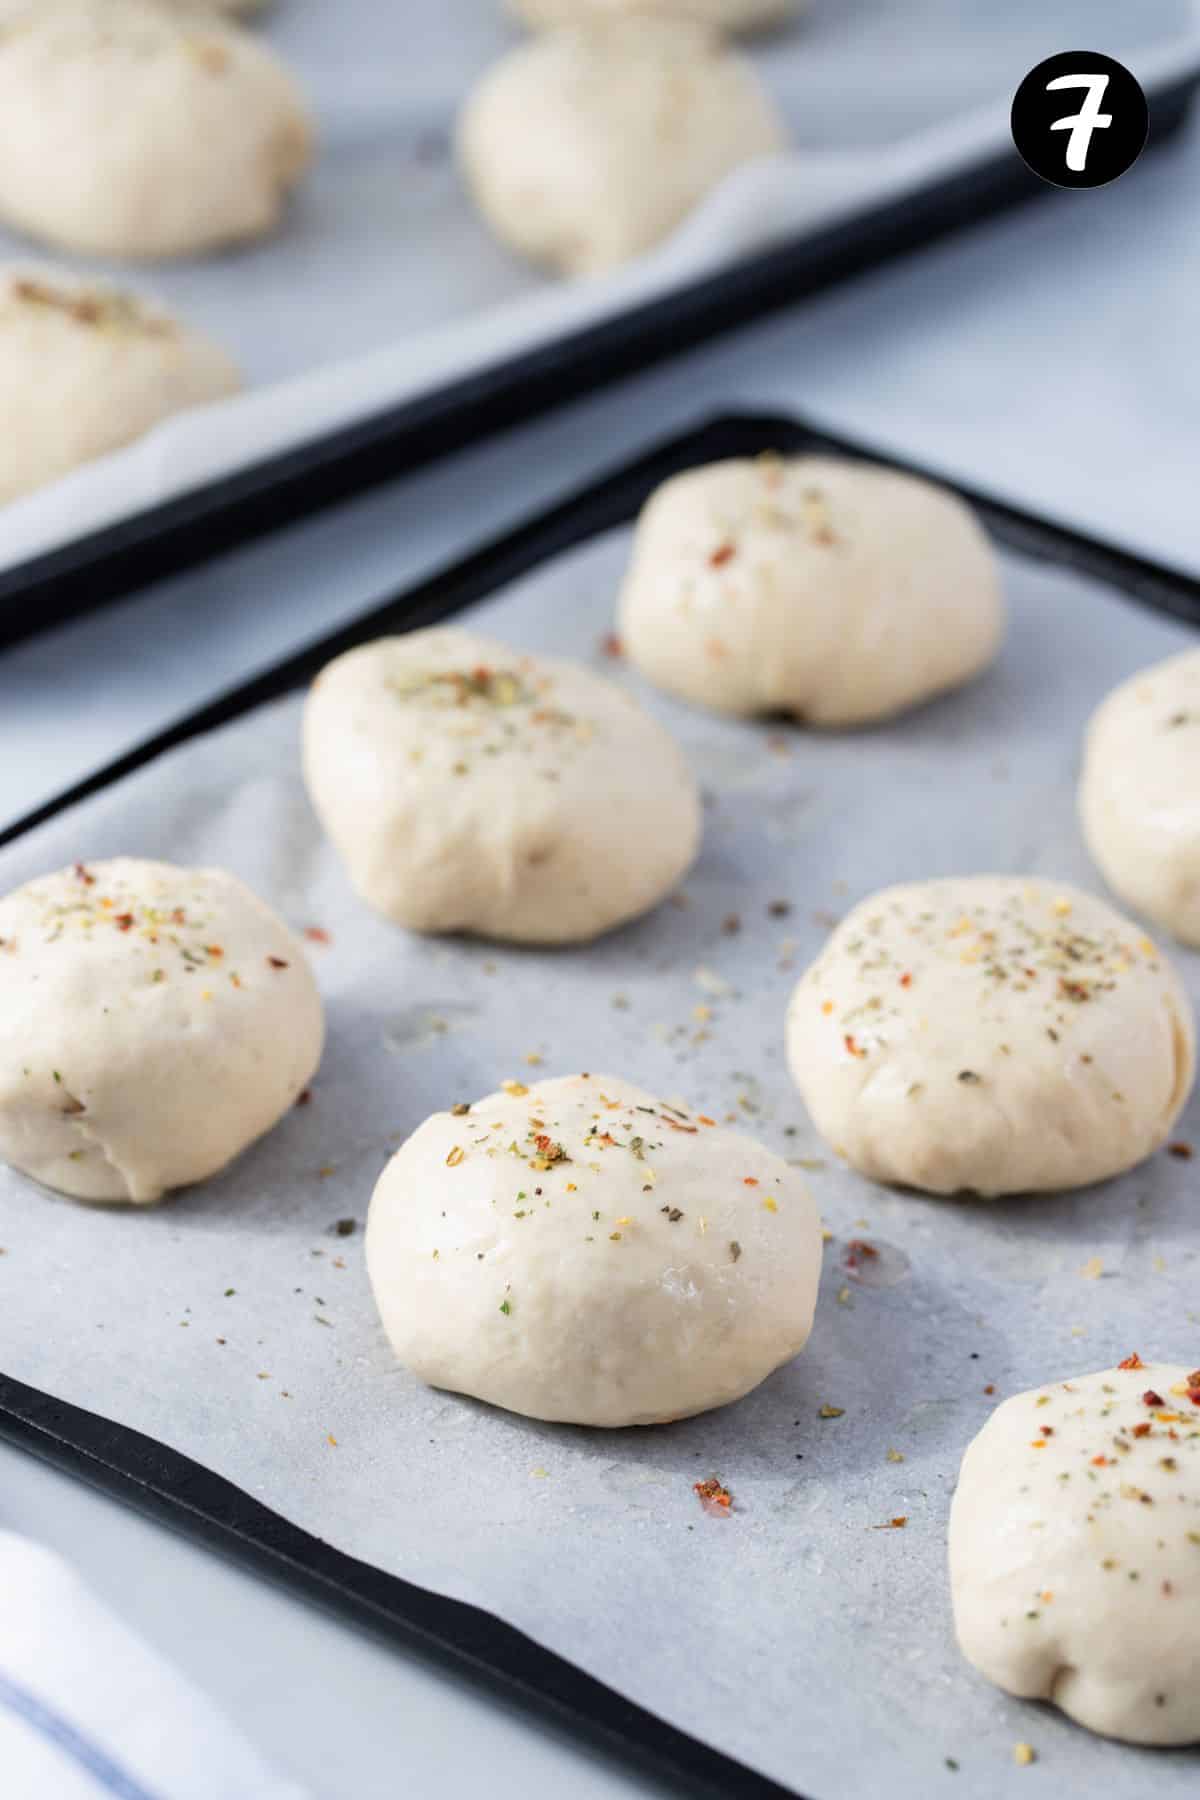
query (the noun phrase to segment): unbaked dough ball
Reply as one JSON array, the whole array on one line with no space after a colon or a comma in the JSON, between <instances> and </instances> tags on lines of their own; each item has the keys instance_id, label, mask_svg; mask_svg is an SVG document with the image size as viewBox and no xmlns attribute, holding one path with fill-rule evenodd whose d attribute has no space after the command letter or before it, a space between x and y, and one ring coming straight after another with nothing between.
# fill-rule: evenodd
<instances>
[{"instance_id":1,"label":"unbaked dough ball","mask_svg":"<svg viewBox=\"0 0 1200 1800\"><path fill-rule=\"evenodd\" d=\"M421 1379L533 1417L608 1427L665 1422L739 1399L802 1349L811 1331L822 1256L822 1233L816 1207L793 1168L754 1140L716 1126L710 1118L612 1077L584 1074L524 1085L515 1081L473 1105L427 1118L387 1165L371 1200L366 1237L367 1268L385 1329L400 1360Z\"/></svg>"},{"instance_id":2,"label":"unbaked dough ball","mask_svg":"<svg viewBox=\"0 0 1200 1800\"><path fill-rule=\"evenodd\" d=\"M1188 1096L1194 1073L1194 1027L1191 1005L1171 966L1141 930L1102 901L1064 885L1006 875L932 881L887 889L852 909L794 991L786 1027L791 1073L819 1132L857 1169L874 1179L943 1194L973 1192L984 1196L1072 1188L1119 1174L1163 1144Z\"/></svg>"},{"instance_id":3,"label":"unbaked dough ball","mask_svg":"<svg viewBox=\"0 0 1200 1800\"><path fill-rule=\"evenodd\" d=\"M459 628L436 628L376 641L346 653L322 670L310 694L304 721L304 769L314 806L361 896L384 915L416 931L462 931L516 942L557 943L587 940L648 910L663 899L693 863L701 832L697 787L675 742L621 688L573 663L529 655Z\"/></svg>"},{"instance_id":4,"label":"unbaked dough ball","mask_svg":"<svg viewBox=\"0 0 1200 1800\"><path fill-rule=\"evenodd\" d=\"M517 252L571 275L594 275L627 261L666 237L707 193L738 165L785 146L784 127L752 67L711 32L693 22L632 17L549 34L514 49L488 72L470 96L459 121L459 154L464 176L481 213L499 239Z\"/></svg>"},{"instance_id":5,"label":"unbaked dough ball","mask_svg":"<svg viewBox=\"0 0 1200 1800\"><path fill-rule=\"evenodd\" d=\"M620 18L637 14L690 19L728 33L750 32L776 26L800 10L800 0L509 0L508 10L525 24L539 30L569 26L587 21Z\"/></svg>"},{"instance_id":6,"label":"unbaked dough ball","mask_svg":"<svg viewBox=\"0 0 1200 1800\"><path fill-rule=\"evenodd\" d=\"M9 0L0 15L0 220L31 235L75 251L133 258L165 257L199 252L260 235L276 225L287 195L311 159L311 134L305 105L289 74L265 46L251 34L201 14L175 13L152 0Z\"/></svg>"},{"instance_id":7,"label":"unbaked dough ball","mask_svg":"<svg viewBox=\"0 0 1200 1800\"><path fill-rule=\"evenodd\" d=\"M739 715L784 711L817 726L848 726L885 718L968 681L994 658L1003 634L1003 607L996 563L986 538L966 506L948 491L913 476L862 463L813 457L786 460L769 455L712 463L671 478L653 494L640 517L619 607L621 640L634 663L655 684L696 703Z\"/></svg>"},{"instance_id":8,"label":"unbaked dough ball","mask_svg":"<svg viewBox=\"0 0 1200 1800\"><path fill-rule=\"evenodd\" d=\"M303 1091L318 1066L323 1036L322 1004L301 947L280 919L232 875L127 857L63 869L0 899L0 1158L52 1188L84 1200L144 1203L215 1173L275 1124Z\"/></svg>"},{"instance_id":9,"label":"unbaked dough ball","mask_svg":"<svg viewBox=\"0 0 1200 1800\"><path fill-rule=\"evenodd\" d=\"M1094 714L1087 731L1079 803L1084 834L1091 853L1110 887L1123 899L1189 945L1200 946L1200 651L1187 651L1140 673L1114 690Z\"/></svg>"},{"instance_id":10,"label":"unbaked dough ball","mask_svg":"<svg viewBox=\"0 0 1200 1800\"><path fill-rule=\"evenodd\" d=\"M948 1551L957 1636L965 1656L991 1681L1020 1697L1051 1700L1077 1722L1099 1733L1146 1745L1177 1745L1200 1740L1200 1370L1167 1363L1143 1364L1135 1355L1116 1368L1055 1383L1010 1398L995 1410L964 1456L950 1518Z\"/></svg>"},{"instance_id":11,"label":"unbaked dough ball","mask_svg":"<svg viewBox=\"0 0 1200 1800\"><path fill-rule=\"evenodd\" d=\"M234 393L240 385L238 372L226 354L210 341L133 295L76 281L45 270L0 270L0 505L86 462L132 441L172 413Z\"/></svg>"}]
</instances>

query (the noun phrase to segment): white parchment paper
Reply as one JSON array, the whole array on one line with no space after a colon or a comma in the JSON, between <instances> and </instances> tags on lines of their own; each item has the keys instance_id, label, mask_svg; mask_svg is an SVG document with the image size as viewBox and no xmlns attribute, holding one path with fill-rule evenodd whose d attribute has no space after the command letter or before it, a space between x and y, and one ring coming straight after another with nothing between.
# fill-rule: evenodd
<instances>
[{"instance_id":1,"label":"white parchment paper","mask_svg":"<svg viewBox=\"0 0 1200 1800\"><path fill-rule=\"evenodd\" d=\"M817 1800L888 1794L1024 1795L1041 1775L1116 1800L1195 1792L1200 1758L1108 1744L986 1686L952 1644L943 1538L960 1453L999 1395L1125 1356L1200 1361L1194 1165L1162 1154L1125 1179L1075 1195L970 1205L888 1193L848 1173L814 1137L785 1072L781 1033L788 991L837 914L882 883L956 871L1033 871L1096 885L1076 832L1073 793L1080 728L1096 700L1124 674L1191 641L1187 630L1063 572L1007 557L1012 636L998 665L974 687L875 732L822 736L716 719L646 694L686 746L709 794L704 852L681 901L583 951L541 953L406 937L355 902L309 811L297 768L298 699L289 699L178 751L3 851L2 889L70 860L127 852L231 866L299 926L329 933L311 952L329 1006L329 1047L311 1099L222 1177L150 1211L89 1211L0 1171L0 1365L8 1374L169 1442L340 1549L434 1589L480 1603L673 1722ZM363 1269L361 1226L372 1185L391 1148L432 1109L494 1089L501 1079L584 1068L617 1072L740 1123L805 1162L833 1238L811 1348L736 1407L669 1428L611 1433L539 1425L421 1387L395 1365L376 1322ZM560 559L473 612L478 625L518 644L576 654L631 680L601 649L628 540L623 530ZM732 1516L709 1517L691 1485L714 1472L734 1490ZM870 1285L844 1266L856 1236L881 1249ZM1037 1746L1038 1771L1013 1765L1017 1739ZM1179 952L1191 990L1200 997L1200 963ZM1196 1102L1178 1135L1200 1136Z\"/></svg>"}]
</instances>

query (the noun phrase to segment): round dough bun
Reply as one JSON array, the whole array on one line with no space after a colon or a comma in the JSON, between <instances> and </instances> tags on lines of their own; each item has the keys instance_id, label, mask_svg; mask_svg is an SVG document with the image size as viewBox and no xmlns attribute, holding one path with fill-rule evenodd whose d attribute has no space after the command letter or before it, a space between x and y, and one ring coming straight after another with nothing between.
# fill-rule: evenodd
<instances>
[{"instance_id":1,"label":"round dough bun","mask_svg":"<svg viewBox=\"0 0 1200 1800\"><path fill-rule=\"evenodd\" d=\"M360 895L380 913L418 932L462 932L513 942L551 944L586 941L657 906L687 871L697 852L701 828L699 790L676 743L623 689L575 664L526 654L458 628L435 628L371 642L339 657L320 673L309 697L304 720L304 768L312 803Z\"/></svg>"},{"instance_id":2,"label":"round dough bun","mask_svg":"<svg viewBox=\"0 0 1200 1800\"><path fill-rule=\"evenodd\" d=\"M997 1195L1073 1188L1106 1179L1139 1163L1165 1141L1187 1098L1195 1071L1195 1035L1191 1004L1170 966L1142 931L1100 900L1059 883L1004 876L980 876L893 887L854 907L796 987L787 1021L788 1057L795 1081L818 1130L853 1167L874 1179L940 1194Z\"/></svg>"},{"instance_id":3,"label":"round dough bun","mask_svg":"<svg viewBox=\"0 0 1200 1800\"><path fill-rule=\"evenodd\" d=\"M690 19L726 33L746 33L776 27L799 11L803 0L509 0L508 11L532 29L543 30L564 27L590 21L645 15Z\"/></svg>"},{"instance_id":4,"label":"round dough bun","mask_svg":"<svg viewBox=\"0 0 1200 1800\"><path fill-rule=\"evenodd\" d=\"M956 1631L962 1652L987 1678L1015 1696L1052 1701L1080 1724L1105 1735L1147 1745L1178 1745L1200 1740L1200 1370L1130 1357L1122 1366L1021 1393L998 1406L965 1453L950 1516L949 1559Z\"/></svg>"},{"instance_id":5,"label":"round dough bun","mask_svg":"<svg viewBox=\"0 0 1200 1800\"><path fill-rule=\"evenodd\" d=\"M0 455L0 505L133 440L174 412L233 394L241 385L237 369L220 348L133 295L83 284L46 270L0 269Z\"/></svg>"},{"instance_id":6,"label":"round dough bun","mask_svg":"<svg viewBox=\"0 0 1200 1800\"><path fill-rule=\"evenodd\" d=\"M1087 731L1079 803L1083 832L1092 856L1109 886L1125 901L1188 945L1200 947L1200 651L1188 651L1143 671L1111 692L1092 717Z\"/></svg>"},{"instance_id":7,"label":"round dough bun","mask_svg":"<svg viewBox=\"0 0 1200 1800\"><path fill-rule=\"evenodd\" d=\"M52 1189L88 1201L147 1203L217 1172L277 1122L302 1092L318 1067L323 1037L322 1004L301 947L280 919L234 877L220 870L190 870L158 862L119 857L50 874L0 899L0 1157Z\"/></svg>"},{"instance_id":8,"label":"round dough bun","mask_svg":"<svg viewBox=\"0 0 1200 1800\"><path fill-rule=\"evenodd\" d=\"M724 177L741 164L786 146L784 126L752 67L715 34L694 22L634 16L548 34L513 49L487 73L469 97L459 121L459 161L475 202L491 230L508 248L570 275L596 275L626 262L665 238Z\"/></svg>"},{"instance_id":9,"label":"round dough bun","mask_svg":"<svg viewBox=\"0 0 1200 1800\"><path fill-rule=\"evenodd\" d=\"M439 1112L425 1121L389 1162L372 1196L366 1232L366 1265L385 1329L399 1359L422 1380L537 1418L608 1427L667 1422L738 1400L803 1348L811 1331L822 1257L822 1233L816 1207L792 1167L763 1146L613 1077L583 1074L526 1085L511 1082L462 1113Z\"/></svg>"},{"instance_id":10,"label":"round dough bun","mask_svg":"<svg viewBox=\"0 0 1200 1800\"><path fill-rule=\"evenodd\" d=\"M30 235L69 250L130 259L192 254L261 235L277 225L286 198L311 158L311 131L304 102L289 74L261 42L235 26L198 14L178 13L151 0L9 0L0 15L0 219Z\"/></svg>"},{"instance_id":11,"label":"round dough bun","mask_svg":"<svg viewBox=\"0 0 1200 1800\"><path fill-rule=\"evenodd\" d=\"M967 507L948 491L911 475L856 462L810 457L785 460L769 455L713 463L671 478L652 495L640 518L619 605L621 638L634 664L655 684L698 704L742 716L783 711L817 727L850 726L886 718L973 678L996 656L1005 620L997 570L988 541Z\"/></svg>"}]
</instances>

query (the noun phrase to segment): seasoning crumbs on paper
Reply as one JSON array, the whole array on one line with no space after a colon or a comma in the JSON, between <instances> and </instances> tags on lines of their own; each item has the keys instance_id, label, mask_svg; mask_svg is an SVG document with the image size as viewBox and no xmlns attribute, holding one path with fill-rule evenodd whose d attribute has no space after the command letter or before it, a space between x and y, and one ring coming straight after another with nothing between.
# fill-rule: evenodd
<instances>
[{"instance_id":1,"label":"seasoning crumbs on paper","mask_svg":"<svg viewBox=\"0 0 1200 1800\"><path fill-rule=\"evenodd\" d=\"M733 1497L731 1492L715 1475L693 1484L693 1490L699 1499L704 1510L714 1515L728 1516L732 1510Z\"/></svg>"}]
</instances>

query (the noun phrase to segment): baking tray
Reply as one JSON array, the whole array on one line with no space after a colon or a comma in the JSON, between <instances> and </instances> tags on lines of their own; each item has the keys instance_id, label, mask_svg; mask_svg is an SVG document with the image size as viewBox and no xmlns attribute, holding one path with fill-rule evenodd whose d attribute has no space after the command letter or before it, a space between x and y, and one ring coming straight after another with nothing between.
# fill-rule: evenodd
<instances>
[{"instance_id":1,"label":"baking tray","mask_svg":"<svg viewBox=\"0 0 1200 1800\"><path fill-rule=\"evenodd\" d=\"M0 1433L16 1444L338 1613L493 1689L662 1781L670 1790L715 1796L795 1793L666 1723L500 1619L472 1605L435 1594L337 1551L188 1457L140 1433L8 1377L0 1377ZM443 572L187 718L0 834L2 847L83 798L99 792L181 744L297 689L331 656L374 635L450 617L548 562L629 521L651 490L671 473L695 463L765 450L863 455L863 449L781 418L728 416L674 440ZM1200 624L1200 583L1018 510L969 494L994 539L1024 556L1089 577L1190 625Z\"/></svg>"},{"instance_id":2,"label":"baking tray","mask_svg":"<svg viewBox=\"0 0 1200 1800\"><path fill-rule=\"evenodd\" d=\"M1112 0L1060 0L1029 13L998 12L987 0L910 0L901 23L890 0L816 0L809 20L749 48L788 111L799 151L739 172L670 243L608 282L553 285L504 258L466 209L449 157L449 124L460 92L507 40L493 0L440 8L417 75L402 59L403 12L365 0L335 17L292 1L266 27L315 91L326 151L281 237L231 257L133 273L231 345L247 364L253 388L229 403L168 421L149 437L0 512L0 645L289 524L959 229L1048 190L1019 159L1008 136L1008 97L1039 57L1079 38L1129 59L1151 95L1151 143L1163 143L1187 117L1200 75L1200 27L1188 0L1159 0L1134 12ZM392 233L403 233L404 258L388 253ZM335 258L360 278L347 290Z\"/></svg>"}]
</instances>

